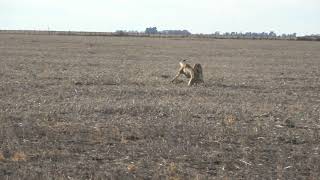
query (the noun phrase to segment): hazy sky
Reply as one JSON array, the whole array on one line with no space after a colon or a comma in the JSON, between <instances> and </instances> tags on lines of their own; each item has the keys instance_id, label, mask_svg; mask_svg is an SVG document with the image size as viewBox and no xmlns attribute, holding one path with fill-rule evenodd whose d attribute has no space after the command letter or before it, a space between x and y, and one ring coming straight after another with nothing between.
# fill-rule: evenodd
<instances>
[{"instance_id":1,"label":"hazy sky","mask_svg":"<svg viewBox=\"0 0 320 180\"><path fill-rule=\"evenodd\" d=\"M267 32L272 30L278 33L291 33L296 32L300 35L309 34L320 34L320 0L210 0L103 0L0 0L0 29L68 30L85 31L101 31L134 30L143 31L146 27L157 26L158 30L177 29L186 29L193 33L212 33L216 31L224 32L228 31L245 32L249 31L260 32Z\"/></svg>"}]
</instances>

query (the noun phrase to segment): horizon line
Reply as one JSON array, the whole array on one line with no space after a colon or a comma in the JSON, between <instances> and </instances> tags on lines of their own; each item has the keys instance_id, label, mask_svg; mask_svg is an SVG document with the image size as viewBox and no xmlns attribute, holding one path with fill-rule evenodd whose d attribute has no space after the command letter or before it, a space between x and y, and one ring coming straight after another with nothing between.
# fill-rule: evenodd
<instances>
[{"instance_id":1,"label":"horizon line","mask_svg":"<svg viewBox=\"0 0 320 180\"><path fill-rule=\"evenodd\" d=\"M98 31L80 30L62 30L44 29L6 29L0 28L0 31L32 31L51 32L78 32L97 33L116 33L120 31L127 32L127 33L134 32L143 34L146 31L132 30L124 30L106 31ZM283 35L287 35L298 34L296 35L301 37L304 36L320 36L320 33L312 34L310 34L298 35L299 34L295 32L287 33L278 33L274 31L270 30L271 31L217 31L209 33L193 33L186 29L168 29L164 30L161 30L157 32L172 30L178 30L176 31L182 30L180 31L186 30L192 34L193 35L213 35L217 32L222 33L219 35L223 35L223 33L268 33L272 32L276 34L277 34L277 36Z\"/></svg>"}]
</instances>

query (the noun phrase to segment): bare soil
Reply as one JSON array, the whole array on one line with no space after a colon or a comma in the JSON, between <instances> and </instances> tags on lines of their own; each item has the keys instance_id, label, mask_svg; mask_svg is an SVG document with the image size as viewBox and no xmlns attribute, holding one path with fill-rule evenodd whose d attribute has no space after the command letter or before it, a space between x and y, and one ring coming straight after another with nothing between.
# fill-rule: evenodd
<instances>
[{"instance_id":1,"label":"bare soil","mask_svg":"<svg viewBox=\"0 0 320 180\"><path fill-rule=\"evenodd\" d=\"M319 179L320 172L320 42L256 40L231 40L160 38L68 36L21 35L0 34L0 178L6 179L182 179ZM187 79L182 77L180 82L172 84L170 81L176 73L180 59L187 59L191 63L201 63L204 71L205 84L187 88Z\"/></svg>"}]
</instances>

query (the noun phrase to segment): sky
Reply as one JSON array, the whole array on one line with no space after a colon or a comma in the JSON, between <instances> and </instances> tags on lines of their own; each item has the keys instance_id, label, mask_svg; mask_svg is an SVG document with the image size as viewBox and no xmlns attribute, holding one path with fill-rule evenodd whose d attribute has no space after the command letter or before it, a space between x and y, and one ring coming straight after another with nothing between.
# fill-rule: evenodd
<instances>
[{"instance_id":1,"label":"sky","mask_svg":"<svg viewBox=\"0 0 320 180\"><path fill-rule=\"evenodd\" d=\"M33 30L97 31L110 32L121 30L131 30L144 31L146 27L156 27L160 30L186 29L193 33L236 32L266 32L273 31L278 34L287 33L296 33L299 35L316 34L320 34L320 0L210 0L122 0L0 0L0 29Z\"/></svg>"}]
</instances>

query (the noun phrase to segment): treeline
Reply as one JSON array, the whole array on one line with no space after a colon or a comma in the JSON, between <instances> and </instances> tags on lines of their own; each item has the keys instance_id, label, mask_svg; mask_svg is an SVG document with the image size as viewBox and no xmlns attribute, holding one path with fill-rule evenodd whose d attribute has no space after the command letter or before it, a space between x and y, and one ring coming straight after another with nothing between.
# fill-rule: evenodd
<instances>
[{"instance_id":1,"label":"treeline","mask_svg":"<svg viewBox=\"0 0 320 180\"><path fill-rule=\"evenodd\" d=\"M311 35L309 36L305 36L297 37L297 40L304 41L320 41L320 35Z\"/></svg>"},{"instance_id":2,"label":"treeline","mask_svg":"<svg viewBox=\"0 0 320 180\"><path fill-rule=\"evenodd\" d=\"M0 30L0 33L13 34L24 34L41 35L70 35L87 36L111 36L115 34L116 33L108 32L95 32L77 31L52 31L34 30Z\"/></svg>"},{"instance_id":3,"label":"treeline","mask_svg":"<svg viewBox=\"0 0 320 180\"><path fill-rule=\"evenodd\" d=\"M0 33L5 34L20 34L43 35L63 35L86 36L122 36L143 37L147 37L170 38L201 38L224 39L258 39L281 40L289 40L312 41L320 41L320 35L314 35L295 37L297 36L283 35L281 36L269 35L262 33L261 34L249 33L243 34L231 33L217 34L219 33L211 34L192 34L187 31L178 31L168 30L161 32L156 33L132 31L124 31L120 30L115 32L98 32L76 31L53 31L31 30L0 30Z\"/></svg>"},{"instance_id":4,"label":"treeline","mask_svg":"<svg viewBox=\"0 0 320 180\"><path fill-rule=\"evenodd\" d=\"M164 37L162 38L171 37L187 37L190 35L188 34L180 34L182 35L170 34L163 33L155 34L149 34L144 32L130 31L126 31L106 32L97 32L77 31L53 31L33 30L0 30L0 34L21 34L40 35L59 35L88 36L124 36L143 37Z\"/></svg>"}]
</instances>

